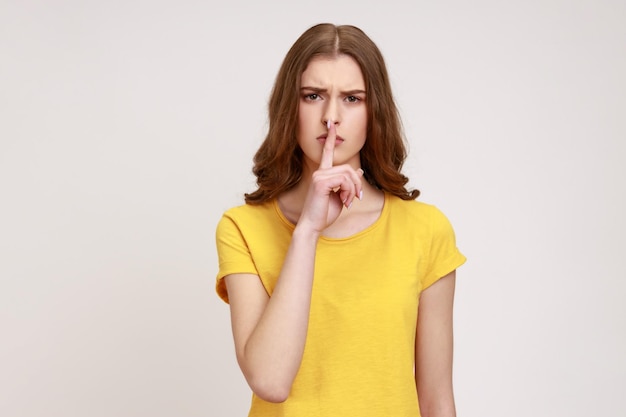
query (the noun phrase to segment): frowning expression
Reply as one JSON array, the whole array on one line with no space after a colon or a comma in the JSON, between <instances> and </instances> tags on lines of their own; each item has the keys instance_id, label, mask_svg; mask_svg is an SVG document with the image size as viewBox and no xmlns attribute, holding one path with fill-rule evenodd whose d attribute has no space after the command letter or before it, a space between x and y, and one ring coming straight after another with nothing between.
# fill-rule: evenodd
<instances>
[{"instance_id":1,"label":"frowning expression","mask_svg":"<svg viewBox=\"0 0 626 417\"><path fill-rule=\"evenodd\" d=\"M334 154L334 165L347 163L356 168L360 167L359 153L365 143L367 131L367 112L365 83L361 69L354 59L346 55L329 57L318 57L311 60L301 76L301 83L298 119L297 141L304 154L305 163L315 170L319 165L327 131L326 123L329 120L336 125L337 137Z\"/></svg>"}]
</instances>

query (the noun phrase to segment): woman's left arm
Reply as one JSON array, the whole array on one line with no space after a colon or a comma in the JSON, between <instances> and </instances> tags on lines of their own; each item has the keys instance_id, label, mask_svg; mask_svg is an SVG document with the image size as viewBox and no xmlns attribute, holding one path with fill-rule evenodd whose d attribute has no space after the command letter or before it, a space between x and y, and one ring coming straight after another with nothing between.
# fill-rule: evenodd
<instances>
[{"instance_id":1,"label":"woman's left arm","mask_svg":"<svg viewBox=\"0 0 626 417\"><path fill-rule=\"evenodd\" d=\"M422 417L456 417L452 378L453 346L453 306L455 286L455 271L452 271L422 292L419 303L415 352L415 378Z\"/></svg>"}]
</instances>

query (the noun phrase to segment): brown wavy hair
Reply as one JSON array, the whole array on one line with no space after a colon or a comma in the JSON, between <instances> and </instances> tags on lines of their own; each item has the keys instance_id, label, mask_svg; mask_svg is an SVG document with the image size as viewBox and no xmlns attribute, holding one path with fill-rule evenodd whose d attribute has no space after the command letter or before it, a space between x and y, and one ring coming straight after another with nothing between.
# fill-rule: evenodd
<instances>
[{"instance_id":1,"label":"brown wavy hair","mask_svg":"<svg viewBox=\"0 0 626 417\"><path fill-rule=\"evenodd\" d=\"M261 204L292 188L300 181L302 174L303 155L296 138L301 75L314 57L346 55L352 57L360 66L365 82L367 98L367 137L360 154L361 164L366 180L376 187L406 200L418 198L419 190L406 190L408 178L400 172L407 155L400 117L392 94L387 70L381 52L371 39L357 27L347 25L337 26L326 23L313 26L301 35L288 52L279 70L269 101L269 128L266 138L254 156L253 172L257 178L258 190L245 195L245 202L251 204Z\"/></svg>"}]
</instances>

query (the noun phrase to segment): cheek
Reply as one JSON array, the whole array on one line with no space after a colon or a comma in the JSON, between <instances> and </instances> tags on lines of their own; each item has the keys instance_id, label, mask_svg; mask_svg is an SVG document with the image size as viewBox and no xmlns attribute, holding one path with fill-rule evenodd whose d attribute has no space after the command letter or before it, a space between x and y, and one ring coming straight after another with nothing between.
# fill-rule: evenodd
<instances>
[{"instance_id":1,"label":"cheek","mask_svg":"<svg viewBox=\"0 0 626 417\"><path fill-rule=\"evenodd\" d=\"M310 117L307 111L306 111L301 108L300 108L298 112L298 119L297 130L300 132L305 132L307 128L307 127L310 123Z\"/></svg>"},{"instance_id":2,"label":"cheek","mask_svg":"<svg viewBox=\"0 0 626 417\"><path fill-rule=\"evenodd\" d=\"M317 134L317 126L319 122L313 116L312 118L311 112L304 112L300 111L298 115L298 121L296 129L296 137L299 144L307 143L311 138L313 136Z\"/></svg>"},{"instance_id":3,"label":"cheek","mask_svg":"<svg viewBox=\"0 0 626 417\"><path fill-rule=\"evenodd\" d=\"M363 141L365 141L367 136L367 114L365 114L360 117L359 126L360 126L359 131L363 139Z\"/></svg>"},{"instance_id":4,"label":"cheek","mask_svg":"<svg viewBox=\"0 0 626 417\"><path fill-rule=\"evenodd\" d=\"M364 130L366 129L368 116L367 115L367 110L365 107L361 107L351 115L352 121L354 125L354 126Z\"/></svg>"},{"instance_id":5,"label":"cheek","mask_svg":"<svg viewBox=\"0 0 626 417\"><path fill-rule=\"evenodd\" d=\"M298 144L301 144L302 137L304 136L305 128L304 129L305 122L303 116L302 118L302 113L299 113L298 118L298 120L296 128L296 137Z\"/></svg>"}]
</instances>

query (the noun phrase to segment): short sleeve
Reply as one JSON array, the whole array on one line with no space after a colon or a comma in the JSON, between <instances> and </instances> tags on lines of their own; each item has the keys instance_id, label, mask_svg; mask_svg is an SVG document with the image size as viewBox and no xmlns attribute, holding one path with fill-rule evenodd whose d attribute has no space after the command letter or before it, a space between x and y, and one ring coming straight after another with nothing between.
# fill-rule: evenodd
<instances>
[{"instance_id":1,"label":"short sleeve","mask_svg":"<svg viewBox=\"0 0 626 417\"><path fill-rule=\"evenodd\" d=\"M230 216L224 214L218 224L216 230L216 246L218 255L219 267L216 283L216 291L219 297L228 304L228 296L226 286L223 278L228 275L236 273L245 273L258 274L257 270L252 259L249 249L244 237L236 223Z\"/></svg>"},{"instance_id":2,"label":"short sleeve","mask_svg":"<svg viewBox=\"0 0 626 417\"><path fill-rule=\"evenodd\" d=\"M422 290L426 289L435 282L460 266L466 261L466 257L460 252L456 245L455 233L451 224L447 218L439 209L432 207L432 211L429 219L429 223L431 228L431 238L429 251L427 272L422 279Z\"/></svg>"}]
</instances>

